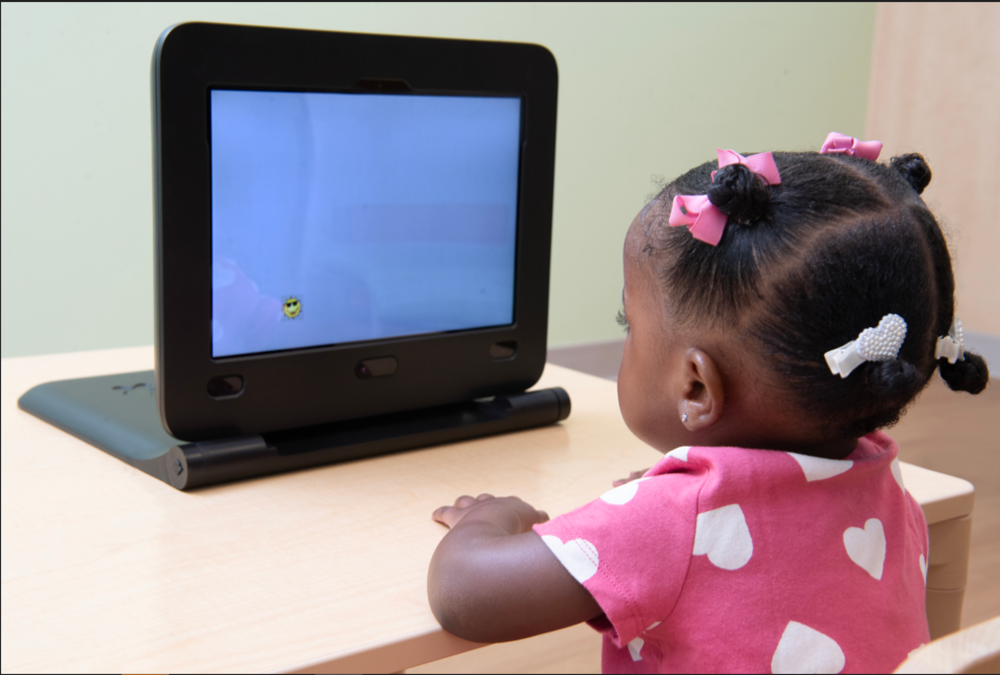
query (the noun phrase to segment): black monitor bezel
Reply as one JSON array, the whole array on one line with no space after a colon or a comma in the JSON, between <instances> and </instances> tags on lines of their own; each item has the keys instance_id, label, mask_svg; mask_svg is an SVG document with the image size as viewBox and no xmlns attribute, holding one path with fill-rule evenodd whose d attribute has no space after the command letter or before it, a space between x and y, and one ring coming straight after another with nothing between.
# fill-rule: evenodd
<instances>
[{"instance_id":1,"label":"black monitor bezel","mask_svg":"<svg viewBox=\"0 0 1000 675\"><path fill-rule=\"evenodd\" d=\"M539 45L431 38L376 35L189 22L166 29L157 42L152 62L155 282L155 362L158 409L166 432L190 441L282 430L457 402L485 396L522 391L537 382L545 363L558 74L553 54ZM512 325L241 356L211 357L211 163L209 141L209 98L211 89L237 89L376 93L404 89L413 94L518 96L523 101L513 321ZM400 362L395 375L364 380L355 373L359 360L392 355ZM245 384L239 396L211 397L206 385L213 377L241 374ZM494 358L490 349L499 342L518 345L514 358Z\"/></svg>"}]
</instances>

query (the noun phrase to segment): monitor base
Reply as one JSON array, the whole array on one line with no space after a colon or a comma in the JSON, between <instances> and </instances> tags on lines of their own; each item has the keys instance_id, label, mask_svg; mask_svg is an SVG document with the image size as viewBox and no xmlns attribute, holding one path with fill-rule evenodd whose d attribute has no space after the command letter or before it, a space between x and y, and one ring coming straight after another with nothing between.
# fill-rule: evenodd
<instances>
[{"instance_id":1,"label":"monitor base","mask_svg":"<svg viewBox=\"0 0 1000 675\"><path fill-rule=\"evenodd\" d=\"M568 418L571 406L567 392L557 387L325 425L191 443L178 440L163 431L156 406L154 371L138 372L50 382L36 386L20 397L17 406L144 472L181 490L185 490L254 477L547 425Z\"/></svg>"}]
</instances>

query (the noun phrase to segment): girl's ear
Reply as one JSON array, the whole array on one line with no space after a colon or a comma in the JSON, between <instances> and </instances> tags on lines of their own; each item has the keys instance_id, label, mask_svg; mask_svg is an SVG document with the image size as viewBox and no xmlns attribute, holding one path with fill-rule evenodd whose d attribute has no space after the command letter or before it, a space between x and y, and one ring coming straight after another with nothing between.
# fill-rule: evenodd
<instances>
[{"instance_id":1,"label":"girl's ear","mask_svg":"<svg viewBox=\"0 0 1000 675\"><path fill-rule=\"evenodd\" d=\"M681 360L681 367L675 370L675 390L678 402L678 411L683 424L689 431L699 431L707 429L720 419L725 401L723 382L718 369L710 356L699 349L692 348L686 351Z\"/></svg>"}]
</instances>

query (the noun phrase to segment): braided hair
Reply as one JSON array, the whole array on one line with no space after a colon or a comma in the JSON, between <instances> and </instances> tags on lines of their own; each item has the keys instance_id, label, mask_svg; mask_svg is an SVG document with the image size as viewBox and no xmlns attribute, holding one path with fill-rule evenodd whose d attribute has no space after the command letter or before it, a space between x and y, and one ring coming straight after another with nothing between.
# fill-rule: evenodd
<instances>
[{"instance_id":1,"label":"braided hair","mask_svg":"<svg viewBox=\"0 0 1000 675\"><path fill-rule=\"evenodd\" d=\"M708 162L685 173L666 186L656 198L666 205L678 194L704 194L729 220L717 247L693 238L685 228L667 226L663 217L649 232L647 251L654 256L669 315L679 324L724 330L735 333L770 371L773 382L799 410L817 420L830 438L854 438L895 424L938 367L949 388L979 394L990 378L985 360L970 351L954 364L934 358L937 337L948 334L954 317L954 280L950 255L940 227L920 196L932 173L921 154L895 156L888 165L845 154L794 153L774 152L782 183L772 186L741 163L725 166L711 179L716 162ZM845 379L831 374L823 354L855 339L889 312L903 316L909 328L897 359L864 363Z\"/></svg>"}]
</instances>

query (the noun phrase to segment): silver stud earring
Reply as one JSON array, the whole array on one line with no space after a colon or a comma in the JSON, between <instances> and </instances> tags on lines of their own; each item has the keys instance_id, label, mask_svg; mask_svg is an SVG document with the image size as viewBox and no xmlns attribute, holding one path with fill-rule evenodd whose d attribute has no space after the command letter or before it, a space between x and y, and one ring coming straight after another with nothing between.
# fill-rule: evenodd
<instances>
[{"instance_id":1,"label":"silver stud earring","mask_svg":"<svg viewBox=\"0 0 1000 675\"><path fill-rule=\"evenodd\" d=\"M685 412L683 415L682 413L681 419L682 423L686 423L688 419L688 416Z\"/></svg>"}]
</instances>

